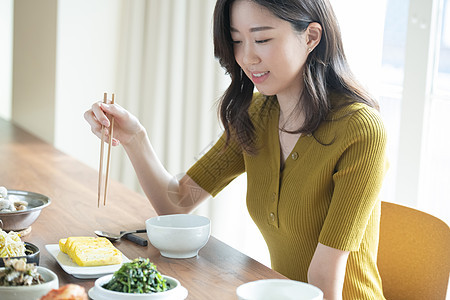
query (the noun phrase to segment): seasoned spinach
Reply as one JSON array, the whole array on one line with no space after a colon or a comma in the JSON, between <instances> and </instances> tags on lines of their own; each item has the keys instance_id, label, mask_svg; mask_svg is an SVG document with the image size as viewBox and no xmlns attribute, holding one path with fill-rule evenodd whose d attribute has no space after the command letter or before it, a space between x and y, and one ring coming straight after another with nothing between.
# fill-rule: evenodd
<instances>
[{"instance_id":1,"label":"seasoned spinach","mask_svg":"<svg viewBox=\"0 0 450 300\"><path fill-rule=\"evenodd\" d=\"M153 263L147 258L137 258L132 261L123 264L119 270L114 273L112 279L107 283L103 285L103 288L114 291L128 293L137 293L141 294L146 293L151 293L162 292L170 289L170 285L166 281Z\"/></svg>"}]
</instances>

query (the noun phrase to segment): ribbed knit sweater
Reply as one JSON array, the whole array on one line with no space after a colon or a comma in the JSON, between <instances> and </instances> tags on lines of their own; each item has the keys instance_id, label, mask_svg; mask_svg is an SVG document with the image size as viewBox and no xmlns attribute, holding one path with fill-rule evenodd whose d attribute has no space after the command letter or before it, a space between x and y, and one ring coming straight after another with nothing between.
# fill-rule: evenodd
<instances>
[{"instance_id":1,"label":"ribbed knit sweater","mask_svg":"<svg viewBox=\"0 0 450 300\"><path fill-rule=\"evenodd\" d=\"M255 94L249 113L256 130L256 143L258 151L256 155L246 154L233 140L224 151L225 136L223 135L211 149L188 170L187 174L199 185L213 196L219 193L226 185L243 172L247 172L247 205L249 213L261 232L268 246L272 268L291 279L307 282L307 271L316 248L319 242L330 247L350 252L347 265L342 299L383 299L381 280L376 266L380 215L380 203L378 196L387 165L385 155L386 133L378 112L364 104L351 104L331 113L312 135L301 135L286 161L284 168L280 171L279 107L276 98ZM332 103L340 102L344 97L333 95Z\"/></svg>"}]
</instances>

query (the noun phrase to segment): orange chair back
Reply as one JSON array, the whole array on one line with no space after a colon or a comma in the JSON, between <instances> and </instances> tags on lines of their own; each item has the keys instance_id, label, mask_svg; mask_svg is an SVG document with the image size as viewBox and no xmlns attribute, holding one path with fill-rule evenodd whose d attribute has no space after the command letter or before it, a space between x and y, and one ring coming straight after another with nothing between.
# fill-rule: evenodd
<instances>
[{"instance_id":1,"label":"orange chair back","mask_svg":"<svg viewBox=\"0 0 450 300\"><path fill-rule=\"evenodd\" d=\"M433 216L415 209L387 202L382 202L381 211L380 237L377 263L382 281L384 294L387 300L426 300L445 300L449 281L450 263L450 228L445 222Z\"/></svg>"}]
</instances>

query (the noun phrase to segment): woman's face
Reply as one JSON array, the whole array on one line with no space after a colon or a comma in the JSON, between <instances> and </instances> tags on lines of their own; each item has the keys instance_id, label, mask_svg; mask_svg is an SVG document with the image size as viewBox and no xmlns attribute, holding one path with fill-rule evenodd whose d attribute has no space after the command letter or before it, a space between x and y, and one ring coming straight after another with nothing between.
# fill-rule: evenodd
<instances>
[{"instance_id":1,"label":"woman's face","mask_svg":"<svg viewBox=\"0 0 450 300\"><path fill-rule=\"evenodd\" d=\"M303 87L303 70L308 53L305 35L294 31L290 23L275 16L266 8L249 0L236 0L232 4L230 12L230 20L231 36L234 43L234 53L236 61L262 94L289 97L294 97L297 101Z\"/></svg>"}]
</instances>

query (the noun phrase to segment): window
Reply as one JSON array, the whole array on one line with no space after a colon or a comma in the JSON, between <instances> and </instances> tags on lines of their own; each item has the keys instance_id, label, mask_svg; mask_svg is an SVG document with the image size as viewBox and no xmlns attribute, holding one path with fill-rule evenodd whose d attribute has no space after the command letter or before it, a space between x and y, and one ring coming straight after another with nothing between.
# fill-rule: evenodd
<instances>
[{"instance_id":1,"label":"window","mask_svg":"<svg viewBox=\"0 0 450 300\"><path fill-rule=\"evenodd\" d=\"M450 219L450 156L449 152L450 146L450 124L448 121L450 110L450 7L449 0L444 0L441 4L438 17L440 21L438 28L438 32L436 58L436 68L430 100L429 117L429 125L426 131L427 135L425 151L426 158L425 162L424 179L424 199L422 200L427 211L449 223Z\"/></svg>"},{"instance_id":2,"label":"window","mask_svg":"<svg viewBox=\"0 0 450 300\"><path fill-rule=\"evenodd\" d=\"M418 1L400 0L388 0L385 22L382 65L382 85L380 99L381 110L389 135L388 153L390 162L390 170L386 178L382 193L383 200L412 206L432 214L448 222L450 218L450 173L450 156L446 153L450 147L450 139L443 134L450 131L450 126L446 120L450 111L450 23L449 0Z\"/></svg>"},{"instance_id":3,"label":"window","mask_svg":"<svg viewBox=\"0 0 450 300\"><path fill-rule=\"evenodd\" d=\"M380 108L389 136L387 153L390 165L388 173L384 182L381 198L384 201L397 202L395 198L395 182L397 170L397 166L396 159L398 155L398 143L400 131L400 121L404 74L405 58L405 52L407 32L408 20L409 0L390 0L387 2L384 31L381 75L380 104Z\"/></svg>"}]
</instances>

